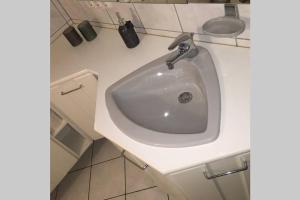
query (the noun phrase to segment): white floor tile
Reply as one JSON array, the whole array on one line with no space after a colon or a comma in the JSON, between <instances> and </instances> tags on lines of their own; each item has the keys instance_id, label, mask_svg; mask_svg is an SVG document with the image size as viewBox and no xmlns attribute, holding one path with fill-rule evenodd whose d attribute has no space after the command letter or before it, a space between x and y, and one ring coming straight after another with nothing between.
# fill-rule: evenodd
<instances>
[{"instance_id":1,"label":"white floor tile","mask_svg":"<svg viewBox=\"0 0 300 200\"><path fill-rule=\"evenodd\" d=\"M95 164L92 168L91 178L90 189L90 199L88 200L101 200L109 198L120 195L125 194L125 187L124 164L124 158L119 158L114 160L113 160L96 165Z\"/></svg>"},{"instance_id":2,"label":"white floor tile","mask_svg":"<svg viewBox=\"0 0 300 200\"><path fill-rule=\"evenodd\" d=\"M126 196L126 200L168 200L168 195L159 190L160 189L156 187L156 188L145 190L138 192L129 194Z\"/></svg>"},{"instance_id":3,"label":"white floor tile","mask_svg":"<svg viewBox=\"0 0 300 200\"><path fill-rule=\"evenodd\" d=\"M94 146L92 163L94 164L109 160L115 158L119 157L121 154L121 153L109 140L105 139L101 139L94 141Z\"/></svg>"},{"instance_id":4,"label":"white floor tile","mask_svg":"<svg viewBox=\"0 0 300 200\"><path fill-rule=\"evenodd\" d=\"M154 184L152 180L145 172L126 160L126 192L132 192L143 189L148 188L154 186Z\"/></svg>"},{"instance_id":5,"label":"white floor tile","mask_svg":"<svg viewBox=\"0 0 300 200\"><path fill-rule=\"evenodd\" d=\"M59 185L58 188L57 200L88 200L89 181L90 175L90 168L86 168L86 169L81 170L68 174Z\"/></svg>"}]
</instances>

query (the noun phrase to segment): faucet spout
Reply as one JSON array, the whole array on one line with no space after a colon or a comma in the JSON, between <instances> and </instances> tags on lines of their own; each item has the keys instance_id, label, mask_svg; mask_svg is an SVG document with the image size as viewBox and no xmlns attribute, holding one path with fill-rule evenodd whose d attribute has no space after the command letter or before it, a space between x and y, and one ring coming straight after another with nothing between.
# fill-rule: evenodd
<instances>
[{"instance_id":1,"label":"faucet spout","mask_svg":"<svg viewBox=\"0 0 300 200\"><path fill-rule=\"evenodd\" d=\"M168 67L170 70L174 68L174 64L180 60L186 58L190 58L195 57L198 53L198 49L194 43L193 40L193 33L183 33L177 37L174 42L170 45L168 49L171 50L177 47L178 45L177 53L176 55L171 57L166 60L166 63Z\"/></svg>"},{"instance_id":2,"label":"faucet spout","mask_svg":"<svg viewBox=\"0 0 300 200\"><path fill-rule=\"evenodd\" d=\"M174 69L174 64L180 60L184 57L185 57L185 53L188 51L189 47L190 46L183 46L183 44L181 48L180 46L178 50L177 49L177 54L175 54L175 55L168 58L166 62L166 63L168 67L169 70Z\"/></svg>"}]
</instances>

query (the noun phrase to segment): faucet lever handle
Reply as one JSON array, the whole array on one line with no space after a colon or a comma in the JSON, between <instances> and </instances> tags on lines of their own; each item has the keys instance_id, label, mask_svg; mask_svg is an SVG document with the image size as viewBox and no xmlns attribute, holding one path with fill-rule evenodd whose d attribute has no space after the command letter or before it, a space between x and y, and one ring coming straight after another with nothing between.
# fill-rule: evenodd
<instances>
[{"instance_id":1,"label":"faucet lever handle","mask_svg":"<svg viewBox=\"0 0 300 200\"><path fill-rule=\"evenodd\" d=\"M194 33L183 33L181 34L175 38L175 39L168 48L168 50L172 50L177 47L177 46L183 42L188 41L186 40L190 40L193 44L193 37Z\"/></svg>"}]
</instances>

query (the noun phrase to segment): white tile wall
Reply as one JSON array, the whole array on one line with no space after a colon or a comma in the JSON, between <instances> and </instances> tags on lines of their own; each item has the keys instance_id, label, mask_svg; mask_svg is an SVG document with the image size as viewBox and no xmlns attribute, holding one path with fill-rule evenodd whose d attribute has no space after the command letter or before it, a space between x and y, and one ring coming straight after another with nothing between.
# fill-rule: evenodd
<instances>
[{"instance_id":1,"label":"white tile wall","mask_svg":"<svg viewBox=\"0 0 300 200\"><path fill-rule=\"evenodd\" d=\"M146 29L147 34L159 35L160 36L172 37L174 38L181 34L181 32L176 32L164 30L151 29L147 29L146 27L145 31Z\"/></svg>"},{"instance_id":2,"label":"white tile wall","mask_svg":"<svg viewBox=\"0 0 300 200\"><path fill-rule=\"evenodd\" d=\"M182 31L177 17L175 8L173 4L134 4L135 7L144 26L146 28L165 30L176 31L180 32Z\"/></svg>"},{"instance_id":3,"label":"white tile wall","mask_svg":"<svg viewBox=\"0 0 300 200\"><path fill-rule=\"evenodd\" d=\"M237 39L237 45L243 47L250 47L250 45L251 41L247 39Z\"/></svg>"},{"instance_id":4,"label":"white tile wall","mask_svg":"<svg viewBox=\"0 0 300 200\"><path fill-rule=\"evenodd\" d=\"M61 15L54 5L53 4L51 1L50 8L50 17L51 21L50 26L50 31L51 35L53 34L59 29L66 23L66 21Z\"/></svg>"},{"instance_id":5,"label":"white tile wall","mask_svg":"<svg viewBox=\"0 0 300 200\"><path fill-rule=\"evenodd\" d=\"M70 20L70 17L66 11L64 7L63 8L60 2L60 0L50 0L52 4L53 3L55 5L58 10L66 20Z\"/></svg>"},{"instance_id":6,"label":"white tile wall","mask_svg":"<svg viewBox=\"0 0 300 200\"><path fill-rule=\"evenodd\" d=\"M222 44L235 46L236 44L236 40L233 38L222 38L214 37L207 35L199 34L195 34L194 36L194 40L197 41L207 42L219 44Z\"/></svg>"},{"instance_id":7,"label":"white tile wall","mask_svg":"<svg viewBox=\"0 0 300 200\"><path fill-rule=\"evenodd\" d=\"M66 10L72 19L86 19L86 17L87 17L85 12L86 12L79 2L78 0L57 0L60 1L62 5Z\"/></svg>"},{"instance_id":8,"label":"white tile wall","mask_svg":"<svg viewBox=\"0 0 300 200\"><path fill-rule=\"evenodd\" d=\"M184 33L185 32L203 33L202 30L202 25L208 20L212 18L223 16L224 16L225 12L224 11L224 5L220 4L195 4L189 3L191 4L177 4L175 5L177 10L178 16L182 25Z\"/></svg>"},{"instance_id":9,"label":"white tile wall","mask_svg":"<svg viewBox=\"0 0 300 200\"><path fill-rule=\"evenodd\" d=\"M93 27L94 26L105 28L108 28L115 29L116 27L114 24L102 23L94 21L90 21L90 23ZM73 26L76 26L84 20L73 19L72 22L73 20L74 24Z\"/></svg>"},{"instance_id":10,"label":"white tile wall","mask_svg":"<svg viewBox=\"0 0 300 200\"><path fill-rule=\"evenodd\" d=\"M239 38L250 39L250 5L240 4L238 6L240 18L241 19L245 22L246 26L245 31L237 37Z\"/></svg>"},{"instance_id":11,"label":"white tile wall","mask_svg":"<svg viewBox=\"0 0 300 200\"><path fill-rule=\"evenodd\" d=\"M57 1L58 0L51 0L50 3L50 35L51 41L55 40L63 31L68 25L70 22L71 21L70 18Z\"/></svg>"},{"instance_id":12,"label":"white tile wall","mask_svg":"<svg viewBox=\"0 0 300 200\"><path fill-rule=\"evenodd\" d=\"M119 12L122 18L123 18L126 20L131 20L135 27L143 28L144 27L141 21L133 4L131 3L121 3L111 2L107 2L103 4L105 4L108 12L111 17L114 24L119 24L118 19L116 15L116 12Z\"/></svg>"},{"instance_id":13,"label":"white tile wall","mask_svg":"<svg viewBox=\"0 0 300 200\"><path fill-rule=\"evenodd\" d=\"M80 23L81 21L86 19L92 21L94 25L107 28L118 28L118 20L115 14L118 11L125 20L131 20L135 26L137 31L138 32L171 37L176 37L182 32L195 32L194 40L200 41L237 46L250 47L250 5L245 5L239 4L238 6L240 14L240 18L246 22L246 30L240 35L239 35L237 40L233 38L219 38L213 37L203 34L202 29L202 25L208 20L215 17L224 16L224 4L197 4L193 3L187 4L152 4L130 3L108 2L103 3L99 2L99 6L96 8L90 6L88 2L77 0L53 0L61 3L74 23Z\"/></svg>"},{"instance_id":14,"label":"white tile wall","mask_svg":"<svg viewBox=\"0 0 300 200\"><path fill-rule=\"evenodd\" d=\"M94 21L102 23L112 23L112 22L103 4L100 1L99 4L100 6L95 7L91 7L88 1L70 0L60 0L62 4L67 11L73 20L74 19L81 20L86 20Z\"/></svg>"}]
</instances>

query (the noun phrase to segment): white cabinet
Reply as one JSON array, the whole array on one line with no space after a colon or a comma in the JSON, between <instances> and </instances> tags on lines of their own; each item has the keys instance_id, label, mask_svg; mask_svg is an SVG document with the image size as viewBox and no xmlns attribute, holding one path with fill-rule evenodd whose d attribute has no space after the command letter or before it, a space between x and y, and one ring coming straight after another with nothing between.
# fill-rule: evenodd
<instances>
[{"instance_id":1,"label":"white cabinet","mask_svg":"<svg viewBox=\"0 0 300 200\"><path fill-rule=\"evenodd\" d=\"M66 150L59 144L54 140L50 138L50 160L51 158L50 165L50 183L51 191L52 191L68 172L77 161L77 158Z\"/></svg>"},{"instance_id":2,"label":"white cabinet","mask_svg":"<svg viewBox=\"0 0 300 200\"><path fill-rule=\"evenodd\" d=\"M250 198L250 154L248 153L246 154L240 155L219 160L206 164L192 168L188 169L168 175L171 180L180 187L187 199L188 200L197 200L201 199L206 200L249 200Z\"/></svg>"},{"instance_id":3,"label":"white cabinet","mask_svg":"<svg viewBox=\"0 0 300 200\"><path fill-rule=\"evenodd\" d=\"M172 181L180 187L184 194L187 200L222 200L222 197L218 191L213 181L208 181L203 175L203 168L201 167L197 167L185 170L184 170L167 176L172 180Z\"/></svg>"},{"instance_id":4,"label":"white cabinet","mask_svg":"<svg viewBox=\"0 0 300 200\"><path fill-rule=\"evenodd\" d=\"M225 174L210 180L215 181L216 186L220 188L220 193L224 196L226 200L250 200L250 181L249 177L250 171L249 153L244 155L240 155L220 160L207 164L207 168L211 175L211 176L219 174ZM237 172L231 174L225 175L226 172Z\"/></svg>"},{"instance_id":5,"label":"white cabinet","mask_svg":"<svg viewBox=\"0 0 300 200\"><path fill-rule=\"evenodd\" d=\"M91 72L87 72L71 78L67 80L62 81L51 86L51 106L58 112L66 118L75 126L94 140L102 138L100 134L94 131L94 122L96 103L96 97L97 79Z\"/></svg>"},{"instance_id":6,"label":"white cabinet","mask_svg":"<svg viewBox=\"0 0 300 200\"><path fill-rule=\"evenodd\" d=\"M92 143L92 139L80 133L65 120L51 109L50 114L51 123L50 124L50 150L51 154L50 159L50 172L51 192L68 172L83 154L86 150Z\"/></svg>"}]
</instances>

